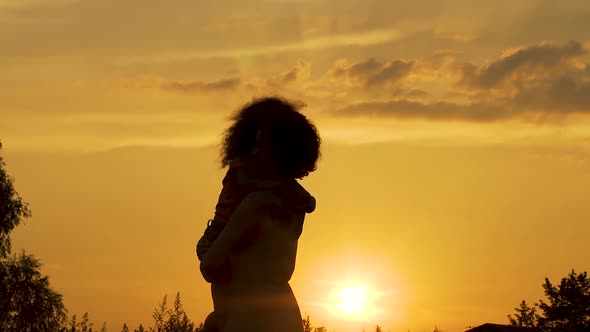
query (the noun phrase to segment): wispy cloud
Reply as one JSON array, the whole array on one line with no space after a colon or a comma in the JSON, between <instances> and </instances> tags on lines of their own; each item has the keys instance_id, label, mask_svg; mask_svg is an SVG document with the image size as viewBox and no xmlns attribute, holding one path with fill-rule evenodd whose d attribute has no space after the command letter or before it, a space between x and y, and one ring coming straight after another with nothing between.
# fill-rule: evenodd
<instances>
[{"instance_id":1,"label":"wispy cloud","mask_svg":"<svg viewBox=\"0 0 590 332\"><path fill-rule=\"evenodd\" d=\"M295 66L285 71L267 79L266 82L269 86L276 87L282 87L294 83L298 81L300 82L304 80L309 79L311 72L311 62L307 61L300 60Z\"/></svg>"},{"instance_id":2,"label":"wispy cloud","mask_svg":"<svg viewBox=\"0 0 590 332\"><path fill-rule=\"evenodd\" d=\"M76 2L77 0L17 0L19 1L11 0L0 0L0 10L5 9L20 9L29 8L44 7L48 7L61 6Z\"/></svg>"},{"instance_id":3,"label":"wispy cloud","mask_svg":"<svg viewBox=\"0 0 590 332\"><path fill-rule=\"evenodd\" d=\"M299 41L276 45L212 50L192 51L169 53L161 53L153 55L143 55L137 58L129 58L124 61L132 62L163 62L184 61L193 59L222 58L238 58L289 52L294 52L318 50L332 48L342 46L367 46L385 43L402 37L403 35L399 29L393 28L348 34L329 35L318 37L304 38Z\"/></svg>"},{"instance_id":4,"label":"wispy cloud","mask_svg":"<svg viewBox=\"0 0 590 332\"><path fill-rule=\"evenodd\" d=\"M345 79L358 82L366 87L380 86L390 83L394 83L409 75L415 62L399 59L388 61L381 61L371 58L364 61L353 63L349 63L346 61L339 61L331 71L330 76L336 79Z\"/></svg>"},{"instance_id":5,"label":"wispy cloud","mask_svg":"<svg viewBox=\"0 0 590 332\"><path fill-rule=\"evenodd\" d=\"M555 45L546 43L524 47L513 50L509 50L506 55L495 61L485 65L480 66L469 64L464 67L463 73L464 77L461 83L466 86L477 88L494 88L511 78L517 73L523 74L531 74L539 71L546 72L551 69L564 65L564 62L575 57L585 54L586 50L582 44L576 41L571 41L563 45Z\"/></svg>"},{"instance_id":6,"label":"wispy cloud","mask_svg":"<svg viewBox=\"0 0 590 332\"><path fill-rule=\"evenodd\" d=\"M177 92L186 94L203 93L210 93L219 92L232 91L236 89L240 86L241 82L241 78L229 78L225 79L222 79L215 81L204 82L200 81L179 81L167 82L162 84L162 88L166 91Z\"/></svg>"},{"instance_id":7,"label":"wispy cloud","mask_svg":"<svg viewBox=\"0 0 590 332\"><path fill-rule=\"evenodd\" d=\"M416 119L439 120L449 121L462 120L484 122L494 121L508 117L509 113L499 105L480 103L461 104L443 101L428 103L403 99L393 99L395 100L361 102L350 105L336 111L332 113L339 116L391 117L405 119Z\"/></svg>"}]
</instances>

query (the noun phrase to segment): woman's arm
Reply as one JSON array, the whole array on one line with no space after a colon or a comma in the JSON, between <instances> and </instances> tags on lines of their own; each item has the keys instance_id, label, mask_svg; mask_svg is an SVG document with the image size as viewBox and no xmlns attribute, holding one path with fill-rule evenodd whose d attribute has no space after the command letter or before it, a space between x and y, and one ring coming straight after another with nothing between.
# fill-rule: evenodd
<instances>
[{"instance_id":1,"label":"woman's arm","mask_svg":"<svg viewBox=\"0 0 590 332\"><path fill-rule=\"evenodd\" d=\"M232 215L224 229L210 247L204 256L200 264L201 271L206 281L210 282L214 279L215 272L228 258L234 245L238 242L244 233L259 223L261 219L269 216L269 210L274 205L281 203L281 200L270 191L257 191L249 194L245 197Z\"/></svg>"}]
</instances>

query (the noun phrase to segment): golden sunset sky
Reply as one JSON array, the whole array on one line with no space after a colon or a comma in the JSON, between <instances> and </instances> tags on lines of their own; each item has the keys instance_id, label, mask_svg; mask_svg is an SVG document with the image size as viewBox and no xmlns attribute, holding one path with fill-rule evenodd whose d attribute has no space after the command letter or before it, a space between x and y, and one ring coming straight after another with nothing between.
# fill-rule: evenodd
<instances>
[{"instance_id":1,"label":"golden sunset sky","mask_svg":"<svg viewBox=\"0 0 590 332\"><path fill-rule=\"evenodd\" d=\"M105 321L112 332L123 325L152 324L151 313L166 292L172 297L179 290L190 318L199 323L212 308L208 284L200 277L194 247L214 209L224 172L217 164L217 144L231 112L257 95L278 94L308 104L303 111L317 124L323 139L323 155L317 171L302 182L318 201L318 210L306 219L292 285L304 314L310 314L312 323L341 331L358 331L378 324L390 331L428 332L435 328L457 332L486 322L503 323L522 299L533 302L543 297L542 284L545 276L557 281L571 271L590 271L590 6L586 0L449 1L345 0L0 0L0 138L9 173L16 179L16 189L30 205L34 216L13 233L14 251L24 249L40 258L54 288L62 294L70 314L88 312L98 328ZM357 316L337 313L335 294L347 285L361 285L370 289L366 310Z\"/></svg>"}]
</instances>

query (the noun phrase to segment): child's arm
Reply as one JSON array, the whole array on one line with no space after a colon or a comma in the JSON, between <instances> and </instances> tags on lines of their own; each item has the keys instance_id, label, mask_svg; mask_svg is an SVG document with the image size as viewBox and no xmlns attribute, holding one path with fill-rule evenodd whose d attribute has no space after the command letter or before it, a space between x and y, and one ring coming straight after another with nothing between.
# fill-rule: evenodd
<instances>
[{"instance_id":1,"label":"child's arm","mask_svg":"<svg viewBox=\"0 0 590 332\"><path fill-rule=\"evenodd\" d=\"M258 191L248 194L240 204L229 220L226 226L209 248L202 260L200 266L201 271L206 281L213 282L217 269L220 268L229 256L233 247L241 238L243 234L256 225L264 218L269 218L269 209L274 205L283 202L270 191Z\"/></svg>"}]
</instances>

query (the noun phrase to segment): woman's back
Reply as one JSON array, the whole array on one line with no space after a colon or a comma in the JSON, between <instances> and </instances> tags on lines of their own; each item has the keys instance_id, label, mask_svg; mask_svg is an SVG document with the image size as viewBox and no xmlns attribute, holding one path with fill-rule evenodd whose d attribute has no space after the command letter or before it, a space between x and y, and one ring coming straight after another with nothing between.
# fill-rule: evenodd
<instances>
[{"instance_id":1,"label":"woman's back","mask_svg":"<svg viewBox=\"0 0 590 332\"><path fill-rule=\"evenodd\" d=\"M272 283L288 283L294 271L298 243L306 213L299 212L295 213L287 210L270 213L269 217L263 219L252 231L256 234L248 247L233 253L230 257L230 263L232 267L232 281L239 283L249 282Z\"/></svg>"},{"instance_id":2,"label":"woman's back","mask_svg":"<svg viewBox=\"0 0 590 332\"><path fill-rule=\"evenodd\" d=\"M231 296L232 300L229 306L230 318L224 331L277 331L298 332L302 331L302 317L297 303L289 284L295 265L298 241L306 214L279 206L273 209L263 217L255 228L256 235L254 241L247 247L231 254L230 263L232 271Z\"/></svg>"}]
</instances>

